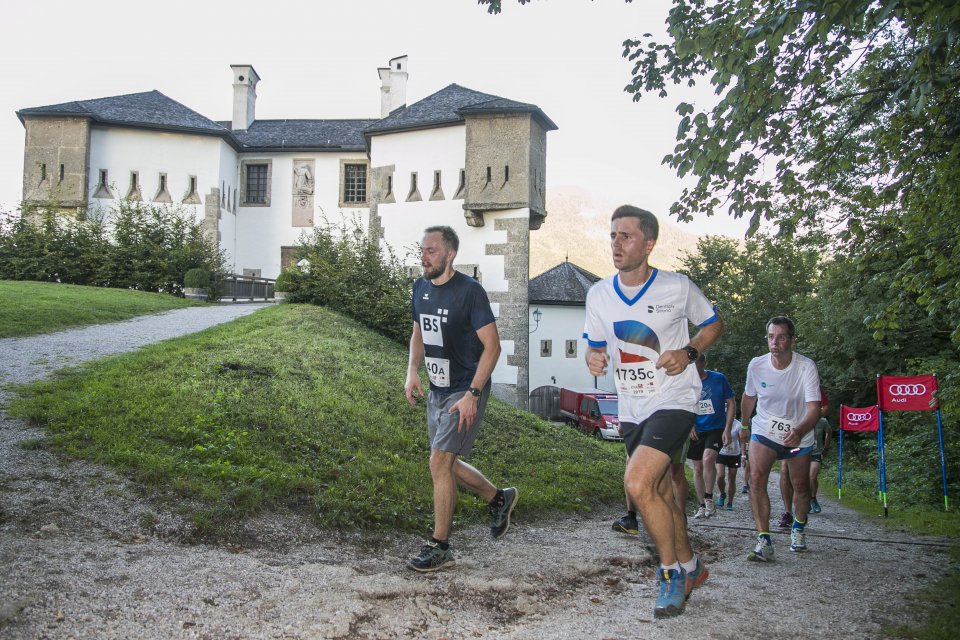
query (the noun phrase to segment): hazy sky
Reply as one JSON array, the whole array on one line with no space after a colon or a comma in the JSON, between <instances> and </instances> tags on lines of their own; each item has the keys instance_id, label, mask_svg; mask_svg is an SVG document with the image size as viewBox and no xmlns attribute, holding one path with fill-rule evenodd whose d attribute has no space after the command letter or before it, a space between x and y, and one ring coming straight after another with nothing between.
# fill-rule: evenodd
<instances>
[{"instance_id":1,"label":"hazy sky","mask_svg":"<svg viewBox=\"0 0 960 640\"><path fill-rule=\"evenodd\" d=\"M17 2L5 7L0 50L3 89L0 93L0 208L13 211L21 199L24 129L14 113L18 109L155 89L213 120L229 120L232 115L232 64L252 64L259 74L257 118L379 118L379 82L377 70L395 56L409 55L407 100L410 104L452 83L539 106L560 128L547 136L547 187L577 185L612 200L632 203L664 216L684 185L659 161L674 147L677 118L674 109L682 94L676 89L666 100L650 94L637 103L623 89L630 79L631 63L622 58L622 41L649 32L662 34L670 0L535 0L528 6L505 0L503 14L491 16L473 0L352 0L335 2L220 0L167 0L161 4L113 0ZM722 213L684 226L692 232L741 236L746 225ZM683 97L702 104L713 96L707 86Z\"/></svg>"}]
</instances>

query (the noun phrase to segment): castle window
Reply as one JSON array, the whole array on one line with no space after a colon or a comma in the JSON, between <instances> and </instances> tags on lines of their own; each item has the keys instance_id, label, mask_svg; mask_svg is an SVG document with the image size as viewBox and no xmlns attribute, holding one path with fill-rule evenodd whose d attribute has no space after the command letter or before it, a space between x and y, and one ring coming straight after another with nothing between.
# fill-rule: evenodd
<instances>
[{"instance_id":1,"label":"castle window","mask_svg":"<svg viewBox=\"0 0 960 640\"><path fill-rule=\"evenodd\" d=\"M443 200L444 196L441 185L441 170L434 170L434 176L433 187L430 198L431 201L436 200Z\"/></svg>"},{"instance_id":2,"label":"castle window","mask_svg":"<svg viewBox=\"0 0 960 640\"><path fill-rule=\"evenodd\" d=\"M189 176L188 189L187 193L183 196L182 201L185 204L200 204L201 200L197 191L197 176Z\"/></svg>"},{"instance_id":3,"label":"castle window","mask_svg":"<svg viewBox=\"0 0 960 640\"><path fill-rule=\"evenodd\" d=\"M393 192L393 176L389 174L386 178L386 198L392 196Z\"/></svg>"},{"instance_id":4,"label":"castle window","mask_svg":"<svg viewBox=\"0 0 960 640\"><path fill-rule=\"evenodd\" d=\"M241 161L241 191L243 195L242 206L270 206L272 162L268 161Z\"/></svg>"},{"instance_id":5,"label":"castle window","mask_svg":"<svg viewBox=\"0 0 960 640\"><path fill-rule=\"evenodd\" d=\"M565 340L565 354L567 358L576 358L578 349L578 340Z\"/></svg>"},{"instance_id":6,"label":"castle window","mask_svg":"<svg viewBox=\"0 0 960 640\"><path fill-rule=\"evenodd\" d=\"M367 205L367 163L349 162L341 161L341 198L340 207L361 207Z\"/></svg>"},{"instance_id":7,"label":"castle window","mask_svg":"<svg viewBox=\"0 0 960 640\"><path fill-rule=\"evenodd\" d=\"M139 175L137 171L131 171L130 176L130 183L126 197L127 200L136 201L142 201L142 196L140 190Z\"/></svg>"},{"instance_id":8,"label":"castle window","mask_svg":"<svg viewBox=\"0 0 960 640\"><path fill-rule=\"evenodd\" d=\"M42 182L47 179L46 178L46 164L44 163L40 163L40 182Z\"/></svg>"},{"instance_id":9,"label":"castle window","mask_svg":"<svg viewBox=\"0 0 960 640\"><path fill-rule=\"evenodd\" d=\"M540 357L552 357L552 340L540 340Z\"/></svg>"},{"instance_id":10,"label":"castle window","mask_svg":"<svg viewBox=\"0 0 960 640\"><path fill-rule=\"evenodd\" d=\"M112 199L113 196L108 185L108 171L105 169L99 169L99 182L95 189L94 198L108 199Z\"/></svg>"},{"instance_id":11,"label":"castle window","mask_svg":"<svg viewBox=\"0 0 960 640\"><path fill-rule=\"evenodd\" d=\"M417 172L411 172L410 177L410 188L406 198L406 202L421 201L422 199L418 189L418 176Z\"/></svg>"},{"instance_id":12,"label":"castle window","mask_svg":"<svg viewBox=\"0 0 960 640\"><path fill-rule=\"evenodd\" d=\"M505 165L504 181L505 183L509 181L509 166Z\"/></svg>"},{"instance_id":13,"label":"castle window","mask_svg":"<svg viewBox=\"0 0 960 640\"><path fill-rule=\"evenodd\" d=\"M64 179L65 175L65 165L60 163L59 168L59 174L58 181L62 183Z\"/></svg>"},{"instance_id":14,"label":"castle window","mask_svg":"<svg viewBox=\"0 0 960 640\"><path fill-rule=\"evenodd\" d=\"M461 169L459 175L459 182L456 193L453 198L454 200L463 199L465 196L465 178L466 174L465 169Z\"/></svg>"},{"instance_id":15,"label":"castle window","mask_svg":"<svg viewBox=\"0 0 960 640\"><path fill-rule=\"evenodd\" d=\"M156 194L152 201L159 202L170 203L172 200L167 189L167 175L162 172L159 176L159 186Z\"/></svg>"}]
</instances>

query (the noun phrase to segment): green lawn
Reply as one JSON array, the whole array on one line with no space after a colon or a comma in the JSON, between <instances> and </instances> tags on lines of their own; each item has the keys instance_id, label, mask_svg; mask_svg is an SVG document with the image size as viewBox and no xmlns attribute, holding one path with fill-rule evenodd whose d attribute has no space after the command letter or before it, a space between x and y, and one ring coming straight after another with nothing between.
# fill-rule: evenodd
<instances>
[{"instance_id":1,"label":"green lawn","mask_svg":"<svg viewBox=\"0 0 960 640\"><path fill-rule=\"evenodd\" d=\"M275 506L313 513L323 525L428 531L432 520L432 493L423 402L411 409L403 396L407 349L326 308L284 304L196 334L89 365L50 382L32 385L10 410L48 428L51 437L30 445L49 447L69 456L94 460L126 472L153 493L165 496L173 507L191 512L199 534L223 534L220 528L258 510ZM524 517L587 510L597 504L622 502L623 449L492 400L471 460L496 484L519 486ZM485 505L462 493L456 518L474 522L486 518Z\"/></svg>"},{"instance_id":2,"label":"green lawn","mask_svg":"<svg viewBox=\"0 0 960 640\"><path fill-rule=\"evenodd\" d=\"M125 320L132 317L195 305L197 303L170 295L128 290L38 282L0 280L0 338L16 337L48 333L74 327Z\"/></svg>"}]
</instances>

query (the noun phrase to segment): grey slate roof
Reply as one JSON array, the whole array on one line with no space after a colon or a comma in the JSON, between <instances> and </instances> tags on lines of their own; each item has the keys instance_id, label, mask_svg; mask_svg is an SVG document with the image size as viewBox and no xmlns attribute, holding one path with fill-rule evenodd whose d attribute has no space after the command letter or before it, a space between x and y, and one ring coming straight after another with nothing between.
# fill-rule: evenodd
<instances>
[{"instance_id":1,"label":"grey slate roof","mask_svg":"<svg viewBox=\"0 0 960 640\"><path fill-rule=\"evenodd\" d=\"M463 113L494 113L515 112L530 113L548 130L557 129L556 125L535 105L513 101L452 84L408 107L402 107L383 119L327 120L257 120L245 131L232 131L231 123L213 121L157 91L70 102L18 110L16 115L23 123L24 117L61 116L88 117L95 123L198 133L222 137L239 151L328 150L367 151L364 135L400 130L424 128L464 122Z\"/></svg>"},{"instance_id":2,"label":"grey slate roof","mask_svg":"<svg viewBox=\"0 0 960 640\"><path fill-rule=\"evenodd\" d=\"M70 116L87 117L98 123L178 130L223 135L228 134L228 130L220 124L207 118L159 92L154 91L88 100L76 101L53 105L22 109L16 113L22 122L25 116Z\"/></svg>"},{"instance_id":3,"label":"grey slate roof","mask_svg":"<svg viewBox=\"0 0 960 640\"><path fill-rule=\"evenodd\" d=\"M560 305L569 305L584 306L587 292L593 284L602 278L572 263L565 261L530 280L528 286L529 304Z\"/></svg>"},{"instance_id":4,"label":"grey slate roof","mask_svg":"<svg viewBox=\"0 0 960 640\"><path fill-rule=\"evenodd\" d=\"M243 151L257 150L264 151L275 151L305 149L323 149L357 151L366 151L363 130L378 120L368 119L346 120L301 120L255 120L246 131L233 131L232 135L240 144ZM224 121L223 126L229 129L231 124Z\"/></svg>"},{"instance_id":5,"label":"grey slate roof","mask_svg":"<svg viewBox=\"0 0 960 640\"><path fill-rule=\"evenodd\" d=\"M365 130L366 135L385 132L433 127L463 122L465 113L485 113L522 112L531 113L548 130L554 130L558 128L536 105L518 102L472 90L455 84L451 84L443 89L411 105L397 109L385 118L376 122Z\"/></svg>"}]
</instances>

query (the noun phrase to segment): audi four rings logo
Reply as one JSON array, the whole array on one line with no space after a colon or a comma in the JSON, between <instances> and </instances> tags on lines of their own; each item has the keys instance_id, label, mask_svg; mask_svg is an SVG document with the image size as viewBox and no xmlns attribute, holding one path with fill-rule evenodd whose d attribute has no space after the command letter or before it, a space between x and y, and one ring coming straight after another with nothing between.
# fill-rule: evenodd
<instances>
[{"instance_id":1,"label":"audi four rings logo","mask_svg":"<svg viewBox=\"0 0 960 640\"><path fill-rule=\"evenodd\" d=\"M847 414L847 420L854 422L858 422L865 421L871 419L871 414L867 413L851 413Z\"/></svg>"},{"instance_id":2,"label":"audi four rings logo","mask_svg":"<svg viewBox=\"0 0 960 640\"><path fill-rule=\"evenodd\" d=\"M926 387L922 384L909 384L905 385L891 385L888 387L888 391L891 395L902 396L921 396L926 394Z\"/></svg>"}]
</instances>

